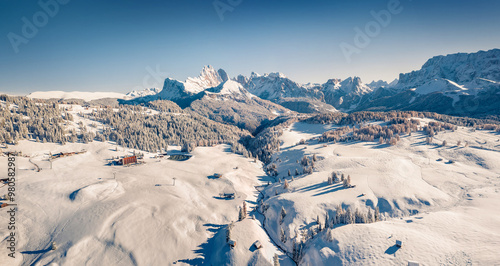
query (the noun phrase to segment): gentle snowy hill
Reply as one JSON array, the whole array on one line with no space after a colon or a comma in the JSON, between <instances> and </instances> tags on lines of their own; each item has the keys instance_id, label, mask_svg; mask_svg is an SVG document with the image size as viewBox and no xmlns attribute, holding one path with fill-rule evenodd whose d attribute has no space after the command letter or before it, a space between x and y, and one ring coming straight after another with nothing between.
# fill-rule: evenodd
<instances>
[{"instance_id":1,"label":"gentle snowy hill","mask_svg":"<svg viewBox=\"0 0 500 266\"><path fill-rule=\"evenodd\" d=\"M201 133L213 122L194 114L197 109L245 122L254 120L264 108L271 110L280 106L251 95L235 81L225 81L192 103L201 107L184 110L169 101L159 101L146 106L134 106L115 108L85 107L75 104L45 105L22 98L13 102L5 98L0 101L0 108L6 118L23 113L30 115L26 121L46 121L47 135L54 131L75 134L74 140L51 143L29 139L34 126L14 128L10 119L3 132L19 130L23 135L16 145L2 144L2 152L23 152L16 159L18 207L17 225L17 260L9 261L9 265L268 265L276 253L282 266L304 265L405 265L410 259L425 265L494 265L498 260L500 211L497 204L500 199L499 127L493 124L483 129L459 126L436 125L435 135L427 144L424 127L437 122L416 113L390 113L391 121L372 113L378 120L373 122L367 113L347 115L332 113L307 120L318 124L296 122L301 116L289 112L292 119L280 113L275 114L279 119L262 122L270 126L256 135L242 134L240 140L264 147L258 155L264 160L265 151L269 151L270 164L264 165L260 160L230 153L232 146L208 144L202 135L188 141L206 142L189 153L170 143L166 151L157 151L153 136L173 142ZM401 140L391 145L376 140L356 141L352 139L370 131L348 131L363 124L391 127L385 133ZM85 140L84 136L104 134L110 136L123 134L117 141L124 144L137 139L149 152L124 147L106 138ZM121 167L111 162L114 158L144 154L143 163ZM238 128L219 125L205 135L220 139ZM344 130L345 142L321 139L323 132L334 130ZM328 183L333 172L349 177L353 186L343 186L340 182ZM9 232L6 227L0 227L0 244L6 245ZM346 118L343 124L327 124L335 118ZM0 214L0 224L8 224L8 216ZM0 163L0 171L7 172L8 163ZM0 257L6 258L8 249L0 249ZM175 136L162 129L176 128ZM42 109L47 119L36 117ZM356 222L332 222L350 218ZM223 193L234 193L234 198L226 198ZM479 85L496 83L483 79ZM226 238L233 240L236 246L230 247ZM396 240L404 241L401 247L395 246ZM260 249L252 245L257 241L263 245ZM50 158L62 152L68 156ZM248 211L239 211L245 202ZM228 236L228 226L232 222L233 226ZM240 99L226 96L243 95ZM57 249L50 248L54 241ZM396 123L402 119L408 123ZM2 197L0 203L8 202Z\"/></svg>"},{"instance_id":2,"label":"gentle snowy hill","mask_svg":"<svg viewBox=\"0 0 500 266\"><path fill-rule=\"evenodd\" d=\"M417 261L424 265L488 265L496 263L494 248L499 244L496 236L500 231L496 224L500 222L500 212L494 205L500 198L498 189L500 168L497 158L499 154L497 133L490 131L472 132L470 128L460 128L454 131L444 131L435 136L434 144L426 145L422 139L425 135L414 132L411 136L405 135L397 145L393 146L371 142L323 143L315 140L321 133L336 126L332 125L296 123L285 130L281 138L280 151L275 154L271 165L275 165L281 183L275 183L265 189L262 203L266 219L265 227L273 239L293 255L295 241L305 242L302 259L300 265L406 265L409 260ZM332 225L338 205L364 215L376 208L380 210L381 222ZM349 175L355 188L344 188L341 183L328 184L327 179L334 172ZM314 170L311 174L303 173L300 162L304 156L311 158L315 155L317 159L314 163ZM395 245L396 240L404 241L400 249ZM445 147L439 145L445 140L452 144ZM329 228L324 229L328 214ZM432 120L420 119L424 125ZM470 142L470 147L464 147L464 141ZM302 145L298 144L302 138L307 141ZM294 177L288 176L289 169ZM320 232L317 217L322 228ZM296 168L300 173L294 174ZM457 146L457 141L463 142ZM285 189L285 179L288 185Z\"/></svg>"},{"instance_id":3,"label":"gentle snowy hill","mask_svg":"<svg viewBox=\"0 0 500 266\"><path fill-rule=\"evenodd\" d=\"M57 91L37 91L39 92L34 92L27 95L27 97L31 98L40 99L82 99L86 101L90 101L99 99L110 98L114 98L123 99L127 98L125 94L113 92L85 92L75 91L71 92Z\"/></svg>"}]
</instances>

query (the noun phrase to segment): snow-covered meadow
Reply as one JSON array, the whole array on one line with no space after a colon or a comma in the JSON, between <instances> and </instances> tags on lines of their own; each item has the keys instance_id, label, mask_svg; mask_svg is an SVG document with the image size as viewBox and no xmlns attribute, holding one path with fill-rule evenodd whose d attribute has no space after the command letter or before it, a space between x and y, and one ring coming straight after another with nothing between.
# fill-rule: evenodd
<instances>
[{"instance_id":1,"label":"snow-covered meadow","mask_svg":"<svg viewBox=\"0 0 500 266\"><path fill-rule=\"evenodd\" d=\"M429 145L425 141L426 136L418 132L404 137L394 146L372 142L318 143L316 139L324 130L325 125L311 125L303 123L295 123L281 137L282 143L281 150L273 156L273 163L277 164L278 178L283 182L273 184L267 189L263 204L267 206L265 226L275 240L282 240L282 229L287 242L281 243L291 253L295 241L307 239L301 265L402 265L414 260L424 265L493 265L498 262L499 256L495 250L500 246L499 235L500 211L496 206L500 199L500 163L499 159L500 145L500 135L491 131L475 131L469 128L460 127L455 131L443 131L434 137L434 143ZM345 208L357 208L362 212L379 207L382 221L371 223L339 224L317 233L318 217L324 229L326 213L331 220L339 203ZM333 171L350 175L353 188L344 188L341 183L328 185L327 180ZM305 156L312 157L317 156L314 173L303 176L298 160ZM280 225L281 208L287 212ZM404 241L401 249L396 246L396 240ZM297 145L301 139L305 139L307 144ZM299 169L300 175L294 177L295 169ZM313 238L309 236L313 230L317 234ZM286 178L289 188L283 188ZM448 146L441 146L445 139ZM288 176L288 169L294 178Z\"/></svg>"},{"instance_id":2,"label":"snow-covered meadow","mask_svg":"<svg viewBox=\"0 0 500 266\"><path fill-rule=\"evenodd\" d=\"M231 153L228 145L195 148L187 162L158 158L152 153L145 153L144 164L125 167L108 165L110 158L133 154L134 150L117 146L113 142L69 143L64 145L23 140L3 150L20 151L31 158L17 157L18 242L16 260L0 261L2 265L270 265L274 255L278 253L281 265L296 265L292 260L294 242L301 240L305 243L300 265L401 265L413 260L425 265L494 265L498 260L500 210L498 210L500 165L498 159L500 144L498 133L461 127L454 131L441 131L434 138L434 143L429 145L421 132L406 135L394 146L372 142L319 143L316 137L336 126L297 122L286 129L281 137L281 149L273 157L281 183L266 175L261 162ZM381 221L331 226L318 232L317 217L324 228L326 215L332 218L339 203L346 209L350 206L364 212L379 207ZM301 170L298 160L315 155L316 159L314 173L295 175L295 169ZM352 188L344 188L340 183L328 184L327 179L333 171L351 176ZM52 164L47 160L50 154L87 150L85 153L53 160ZM248 207L247 219L238 222L238 211L245 200ZM237 243L233 249L226 243L227 225L234 221L230 238ZM83 109L74 107L75 121L90 127L92 121L75 115ZM2 245L6 242L7 230L0 226ZM220 193L235 193L235 199L224 199ZM169 154L179 154L180 147L170 146ZM259 239L264 248L256 249L252 244ZM0 258L6 258L7 249L1 249ZM0 163L0 171L6 171L7 163ZM281 208L286 209L286 215L280 220ZM397 239L403 242L401 249L395 245ZM214 178L215 173L223 173L223 178ZM57 250L50 249L52 242L56 242ZM261 199L267 210L258 207ZM1 217L0 223L7 224L6 217ZM38 173L34 163L43 169ZM284 189L285 178L290 187ZM96 131L103 126L97 123ZM294 179L287 175L289 169ZM448 146L441 146L444 139ZM303 139L306 143L297 145Z\"/></svg>"}]
</instances>

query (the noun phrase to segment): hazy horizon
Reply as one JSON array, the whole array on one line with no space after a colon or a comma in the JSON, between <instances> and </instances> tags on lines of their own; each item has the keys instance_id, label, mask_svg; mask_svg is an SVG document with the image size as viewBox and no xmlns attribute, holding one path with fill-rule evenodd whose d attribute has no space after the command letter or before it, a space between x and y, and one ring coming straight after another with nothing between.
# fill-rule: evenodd
<instances>
[{"instance_id":1,"label":"hazy horizon","mask_svg":"<svg viewBox=\"0 0 500 266\"><path fill-rule=\"evenodd\" d=\"M451 3L403 0L343 2L317 1L313 3L266 1L225 0L205 1L161 1L123 2L118 5L108 2L94 1L43 0L39 2L21 3L14 1L0 2L1 17L0 34L4 36L0 44L0 92L14 94L25 94L35 91L106 91L123 93L149 87L161 87L164 78L169 77L180 80L196 76L205 64L224 69L231 78L240 74L280 72L299 83L323 83L332 78L344 78L357 75L366 83L376 80L392 81L401 73L418 70L430 57L462 52L468 53L499 48L500 36L493 34L500 24L500 17L496 15L500 2L488 1L455 1ZM351 54L346 54L345 47L350 47ZM359 39L360 30L366 37Z\"/></svg>"}]
</instances>

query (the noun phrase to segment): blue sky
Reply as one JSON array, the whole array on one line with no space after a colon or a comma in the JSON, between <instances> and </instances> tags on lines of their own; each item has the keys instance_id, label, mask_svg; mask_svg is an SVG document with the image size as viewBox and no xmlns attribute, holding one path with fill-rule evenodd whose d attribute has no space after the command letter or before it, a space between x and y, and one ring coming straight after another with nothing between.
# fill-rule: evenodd
<instances>
[{"instance_id":1,"label":"blue sky","mask_svg":"<svg viewBox=\"0 0 500 266\"><path fill-rule=\"evenodd\" d=\"M428 58L437 55L500 48L500 1L419 1L401 0L331 1L225 0L185 0L175 1L157 0L143 1L121 0L106 1L88 0L52 0L32 1L0 0L0 92L23 94L39 90L51 90L110 91L125 92L143 87L160 86L166 76L182 80L189 76L196 76L205 64L225 69L229 76L248 75L253 71L260 73L282 72L297 82L324 82L330 78L344 78L358 75L366 82L376 79L393 80L401 73L419 69ZM379 27L369 39L369 45L355 46L356 27L366 34L365 26L378 23ZM397 12L391 14L390 22L385 26L376 21L371 12L378 12L398 3ZM358 50L347 59L341 48L342 42ZM36 34L22 30L26 20L30 23L37 23ZM48 14L39 3L49 3L53 14ZM228 6L229 10L217 12L214 1L220 8Z\"/></svg>"}]
</instances>

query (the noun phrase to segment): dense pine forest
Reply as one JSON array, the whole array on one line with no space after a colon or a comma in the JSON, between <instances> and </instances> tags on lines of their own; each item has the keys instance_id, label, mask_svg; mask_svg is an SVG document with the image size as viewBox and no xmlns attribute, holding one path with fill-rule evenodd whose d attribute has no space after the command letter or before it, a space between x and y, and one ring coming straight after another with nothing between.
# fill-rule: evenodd
<instances>
[{"instance_id":1,"label":"dense pine forest","mask_svg":"<svg viewBox=\"0 0 500 266\"><path fill-rule=\"evenodd\" d=\"M232 120L228 118L232 113L209 114L210 107L204 111L200 107L196 112L192 109L183 109L171 101L159 100L140 105L118 105L106 106L97 104L114 103L110 101L87 103L81 100L54 101L50 100L35 100L24 97L13 97L1 95L0 143L16 144L19 140L30 139L39 142L51 142L63 144L69 142L113 141L126 147L152 152L164 150L170 145L181 145L183 151L191 151L198 146L211 146L224 143L231 145L232 152L249 157L255 157L268 164L273 153L279 150L280 143L279 138L283 133L283 129L300 119L294 116L280 116L272 120L250 111ZM333 124L341 127L325 132L318 139L323 142L374 141L395 145L401 135L423 130L431 138L443 130L453 130L459 125L500 132L500 122L495 119L481 119L443 115L429 112L392 111L388 112L325 113L307 117L301 119L308 123ZM62 104L77 104L92 107L91 113L77 113L76 115L93 120L95 130L91 130L81 123L75 123L74 118ZM429 118L438 122L431 122L423 127L416 118ZM253 134L243 128L252 129ZM367 124L378 121L382 123L376 124ZM97 121L103 125L97 128Z\"/></svg>"}]
</instances>

